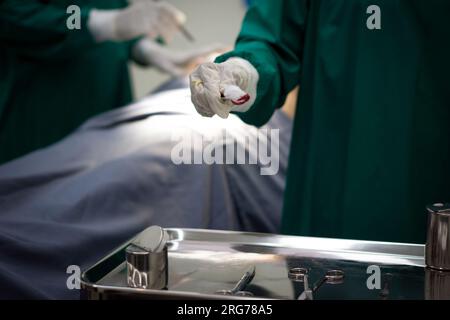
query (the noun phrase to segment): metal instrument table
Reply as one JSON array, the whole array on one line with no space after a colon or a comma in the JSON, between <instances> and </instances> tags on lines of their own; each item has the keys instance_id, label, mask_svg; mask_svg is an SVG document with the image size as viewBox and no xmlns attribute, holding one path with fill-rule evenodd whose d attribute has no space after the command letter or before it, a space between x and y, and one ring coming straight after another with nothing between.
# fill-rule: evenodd
<instances>
[{"instance_id":1,"label":"metal instrument table","mask_svg":"<svg viewBox=\"0 0 450 320\"><path fill-rule=\"evenodd\" d=\"M313 291L314 299L418 299L433 298L436 291L429 285L436 277L430 277L424 263L424 246L420 245L286 236L222 231L183 229L166 229L169 236L168 249L168 286L162 290L136 289L127 286L127 265L125 259L125 250L133 241L145 234L145 231L116 250L89 269L84 272L81 279L83 298L88 299L230 299L298 299L305 290L305 282L302 276L294 273L306 269L310 290L308 298ZM380 267L381 275L379 288L368 289L368 279L372 275L368 266ZM244 294L240 295L231 294L227 295L219 294L224 292L233 293L238 291L233 289L249 268L255 273L247 277L248 283L238 285ZM342 275L342 281L325 281L327 273L333 277ZM442 277L438 277L441 284Z\"/></svg>"}]
</instances>

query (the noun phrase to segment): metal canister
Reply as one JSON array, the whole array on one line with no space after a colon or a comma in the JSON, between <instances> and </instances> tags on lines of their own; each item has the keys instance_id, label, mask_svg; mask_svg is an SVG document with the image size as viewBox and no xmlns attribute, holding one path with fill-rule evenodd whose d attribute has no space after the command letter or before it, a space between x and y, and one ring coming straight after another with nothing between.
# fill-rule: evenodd
<instances>
[{"instance_id":1,"label":"metal canister","mask_svg":"<svg viewBox=\"0 0 450 320\"><path fill-rule=\"evenodd\" d=\"M425 260L427 267L437 270L444 271L450 271L450 204L438 203L427 207L428 215L428 229L425 253Z\"/></svg>"},{"instance_id":2,"label":"metal canister","mask_svg":"<svg viewBox=\"0 0 450 320\"><path fill-rule=\"evenodd\" d=\"M161 290L167 288L168 280L168 248L167 244L168 238L167 232L163 229L159 227L150 227L138 236L126 250L127 276L127 282L129 287L135 288Z\"/></svg>"},{"instance_id":3,"label":"metal canister","mask_svg":"<svg viewBox=\"0 0 450 320\"><path fill-rule=\"evenodd\" d=\"M450 300L450 272L435 270L428 267L425 271L425 300Z\"/></svg>"}]
</instances>

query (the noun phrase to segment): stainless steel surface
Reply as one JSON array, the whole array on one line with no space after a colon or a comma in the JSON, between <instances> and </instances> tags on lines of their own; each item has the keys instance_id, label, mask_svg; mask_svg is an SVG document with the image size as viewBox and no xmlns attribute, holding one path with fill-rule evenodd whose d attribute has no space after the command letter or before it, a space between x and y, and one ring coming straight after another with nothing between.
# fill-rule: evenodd
<instances>
[{"instance_id":1,"label":"stainless steel surface","mask_svg":"<svg viewBox=\"0 0 450 320\"><path fill-rule=\"evenodd\" d=\"M255 298L282 299L297 299L304 290L304 284L290 280L288 275L291 269L301 267L309 270L308 279L322 279L329 270L342 270L345 274L345 281L340 285L325 285L314 293L314 299L380 299L380 290L369 290L365 284L368 278L367 269L371 264L380 266L382 274L392 274L392 282L389 288L389 299L423 299L425 295L424 245L312 238L218 231L179 229L167 229L170 243L168 247L169 265L169 277L167 290L154 290L130 288L127 286L126 249L135 239L126 243L82 274L83 297L91 299L125 298L142 299L173 299L177 298L200 299L251 299ZM248 270L248 266L256 266L256 273L251 283L245 288L246 292L252 293L255 297L221 296L214 293L220 290L233 290L237 281Z\"/></svg>"},{"instance_id":2,"label":"stainless steel surface","mask_svg":"<svg viewBox=\"0 0 450 320\"><path fill-rule=\"evenodd\" d=\"M426 265L431 268L439 270L443 270L450 271L450 204L439 203L427 207L428 215L428 229L426 247Z\"/></svg>"},{"instance_id":3,"label":"stainless steel surface","mask_svg":"<svg viewBox=\"0 0 450 320\"><path fill-rule=\"evenodd\" d=\"M426 274L425 287L425 299L430 300L450 300L450 273L442 271L431 269L426 269L425 274Z\"/></svg>"},{"instance_id":4,"label":"stainless steel surface","mask_svg":"<svg viewBox=\"0 0 450 320\"><path fill-rule=\"evenodd\" d=\"M147 289L153 289L158 290L166 288L168 283L168 252L167 243L169 236L165 230L158 226L154 226L147 229L136 237L129 246L125 249L126 255L127 285L132 288Z\"/></svg>"},{"instance_id":5,"label":"stainless steel surface","mask_svg":"<svg viewBox=\"0 0 450 320\"><path fill-rule=\"evenodd\" d=\"M381 291L380 292L379 296L381 300L387 300L389 299L391 283L393 279L393 275L389 273L386 273L383 277L383 286Z\"/></svg>"},{"instance_id":6,"label":"stainless steel surface","mask_svg":"<svg viewBox=\"0 0 450 320\"><path fill-rule=\"evenodd\" d=\"M158 226L153 226L148 228L139 234L132 242L134 245L139 247L149 252L161 252L166 245L169 240L169 234L162 228Z\"/></svg>"}]
</instances>

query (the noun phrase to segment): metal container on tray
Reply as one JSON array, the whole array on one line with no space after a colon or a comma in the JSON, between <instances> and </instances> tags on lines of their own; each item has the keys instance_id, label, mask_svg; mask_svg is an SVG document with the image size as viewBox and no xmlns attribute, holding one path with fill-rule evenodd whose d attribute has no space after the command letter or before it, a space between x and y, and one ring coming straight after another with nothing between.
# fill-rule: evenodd
<instances>
[{"instance_id":1,"label":"metal container on tray","mask_svg":"<svg viewBox=\"0 0 450 320\"><path fill-rule=\"evenodd\" d=\"M305 297L309 299L422 299L426 298L425 287L425 274L424 245L300 237L265 234L187 229L165 229L164 242L157 235L161 235L160 229L154 227L146 230L117 249L83 273L81 281L83 298L90 299L251 299L297 299ZM389 278L388 282L382 284L384 290L370 290L366 285L369 275L368 266L379 265L383 279ZM292 275L299 270L305 270L309 281L308 287L301 277ZM133 267L146 276L146 280L133 277ZM338 274L346 276L340 281L330 281L330 274L334 277ZM308 295L303 294L307 288L310 291ZM161 251L155 255L155 247ZM318 282L322 285L315 291Z\"/></svg>"},{"instance_id":2,"label":"metal container on tray","mask_svg":"<svg viewBox=\"0 0 450 320\"><path fill-rule=\"evenodd\" d=\"M428 227L426 247L425 255L426 259L426 265L430 268L442 271L450 271L450 204L438 203L427 207L428 215Z\"/></svg>"},{"instance_id":3,"label":"metal container on tray","mask_svg":"<svg viewBox=\"0 0 450 320\"><path fill-rule=\"evenodd\" d=\"M155 226L148 229L144 233L140 235L126 248L127 280L128 286L132 288L151 289L158 290L166 288L168 283L168 235L166 231L159 227Z\"/></svg>"}]
</instances>

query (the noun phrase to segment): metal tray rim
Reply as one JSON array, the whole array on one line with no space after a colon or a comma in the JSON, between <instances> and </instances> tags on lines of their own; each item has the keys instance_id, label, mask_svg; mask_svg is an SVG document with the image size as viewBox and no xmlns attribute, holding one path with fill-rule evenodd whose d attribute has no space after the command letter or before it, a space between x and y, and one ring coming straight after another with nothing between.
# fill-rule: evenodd
<instances>
[{"instance_id":1,"label":"metal tray rim","mask_svg":"<svg viewBox=\"0 0 450 320\"><path fill-rule=\"evenodd\" d=\"M389 256L407 260L413 265L421 267L425 265L424 260L424 254L425 246L418 244L397 243L340 239L306 237L278 235L259 233L213 230L168 228L167 230L171 236L170 240L174 242L186 240L195 241L222 242L227 241L234 244L250 244L263 246L307 250L321 250L328 253L347 253ZM261 298L245 297L229 297L198 293L170 291L148 290L129 288L120 288L121 292L137 293L143 295L163 298L180 299L209 299L226 300L230 299L247 300L261 300ZM124 249L135 237L133 237L82 273L80 281L83 290L87 290L92 293L113 292L119 292L118 288L113 286L101 285L90 281L87 275L89 271L105 262L118 252ZM235 239L239 236L238 240Z\"/></svg>"}]
</instances>

